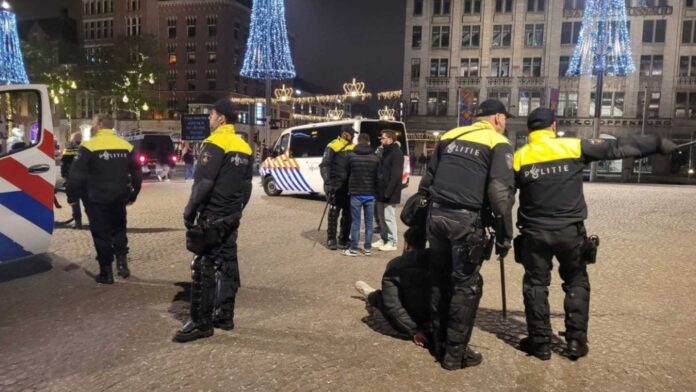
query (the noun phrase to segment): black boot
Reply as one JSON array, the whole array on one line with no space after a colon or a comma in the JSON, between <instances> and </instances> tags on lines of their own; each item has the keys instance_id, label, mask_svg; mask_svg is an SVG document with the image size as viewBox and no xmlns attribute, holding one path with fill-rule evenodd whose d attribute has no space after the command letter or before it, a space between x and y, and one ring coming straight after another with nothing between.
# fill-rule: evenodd
<instances>
[{"instance_id":1,"label":"black boot","mask_svg":"<svg viewBox=\"0 0 696 392\"><path fill-rule=\"evenodd\" d=\"M348 249L350 243L349 239L339 239L337 246L338 249L343 250Z\"/></svg>"},{"instance_id":2,"label":"black boot","mask_svg":"<svg viewBox=\"0 0 696 392\"><path fill-rule=\"evenodd\" d=\"M338 248L336 240L331 240L330 238L327 242L327 248L330 250L337 250Z\"/></svg>"},{"instance_id":3,"label":"black boot","mask_svg":"<svg viewBox=\"0 0 696 392\"><path fill-rule=\"evenodd\" d=\"M567 349L568 355L572 360L576 360L587 355L589 351L589 347L588 347L587 343L574 339L569 339L567 342Z\"/></svg>"},{"instance_id":4,"label":"black boot","mask_svg":"<svg viewBox=\"0 0 696 392\"><path fill-rule=\"evenodd\" d=\"M476 366L482 363L482 355L466 346L462 345L449 345L441 364L442 368L449 370L456 370L468 367Z\"/></svg>"},{"instance_id":5,"label":"black boot","mask_svg":"<svg viewBox=\"0 0 696 392\"><path fill-rule=\"evenodd\" d=\"M213 335L214 331L212 325L199 323L194 322L193 320L189 320L182 328L178 330L172 340L176 342L182 343L192 341L201 338L209 337Z\"/></svg>"},{"instance_id":6,"label":"black boot","mask_svg":"<svg viewBox=\"0 0 696 392\"><path fill-rule=\"evenodd\" d=\"M100 263L100 272L95 278L95 282L102 284L113 284L114 282L112 267L111 263L105 264L107 263Z\"/></svg>"},{"instance_id":7,"label":"black boot","mask_svg":"<svg viewBox=\"0 0 696 392\"><path fill-rule=\"evenodd\" d=\"M541 360L548 360L551 358L551 354L550 345L547 343L534 343L530 337L525 337L520 342L520 349L528 354L533 356Z\"/></svg>"},{"instance_id":8,"label":"black boot","mask_svg":"<svg viewBox=\"0 0 696 392\"><path fill-rule=\"evenodd\" d=\"M234 329L234 325L233 314L219 314L214 318L213 323L214 327L220 329L224 330L229 331Z\"/></svg>"},{"instance_id":9,"label":"black boot","mask_svg":"<svg viewBox=\"0 0 696 392\"><path fill-rule=\"evenodd\" d=\"M81 216L79 217L74 217L74 229L81 230L83 229L82 221Z\"/></svg>"},{"instance_id":10,"label":"black boot","mask_svg":"<svg viewBox=\"0 0 696 392\"><path fill-rule=\"evenodd\" d=\"M127 259L127 255L117 255L116 258L117 273L120 276L124 279L128 278L130 276L130 272L128 266Z\"/></svg>"}]
</instances>

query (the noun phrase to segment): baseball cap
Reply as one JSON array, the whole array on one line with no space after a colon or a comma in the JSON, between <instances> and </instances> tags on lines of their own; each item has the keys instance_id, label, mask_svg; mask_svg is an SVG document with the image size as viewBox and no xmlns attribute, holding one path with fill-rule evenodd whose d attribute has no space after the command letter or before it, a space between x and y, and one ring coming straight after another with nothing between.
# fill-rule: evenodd
<instances>
[{"instance_id":1,"label":"baseball cap","mask_svg":"<svg viewBox=\"0 0 696 392\"><path fill-rule=\"evenodd\" d=\"M475 117L479 117L488 116L501 113L506 115L506 118L514 117L512 114L508 113L503 103L497 100L493 99L489 99L484 101L479 104L476 112Z\"/></svg>"},{"instance_id":2,"label":"baseball cap","mask_svg":"<svg viewBox=\"0 0 696 392\"><path fill-rule=\"evenodd\" d=\"M230 100L226 99L219 99L214 105L213 109L218 113L224 115L231 120L236 118L234 106Z\"/></svg>"},{"instance_id":3,"label":"baseball cap","mask_svg":"<svg viewBox=\"0 0 696 392\"><path fill-rule=\"evenodd\" d=\"M530 113L527 119L527 126L530 132L549 128L556 120L554 111L550 109L546 108L537 108Z\"/></svg>"}]
</instances>

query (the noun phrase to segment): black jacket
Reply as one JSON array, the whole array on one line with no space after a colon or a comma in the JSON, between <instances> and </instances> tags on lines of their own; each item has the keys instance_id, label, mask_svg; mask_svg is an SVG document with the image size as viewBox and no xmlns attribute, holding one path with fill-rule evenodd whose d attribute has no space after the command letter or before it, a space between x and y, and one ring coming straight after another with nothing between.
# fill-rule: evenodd
<instances>
[{"instance_id":1,"label":"black jacket","mask_svg":"<svg viewBox=\"0 0 696 392\"><path fill-rule=\"evenodd\" d=\"M78 143L70 143L67 148L64 149L63 154L61 158L61 177L67 179L69 174L71 165L76 157L79 150L80 144Z\"/></svg>"},{"instance_id":2,"label":"black jacket","mask_svg":"<svg viewBox=\"0 0 696 392\"><path fill-rule=\"evenodd\" d=\"M352 195L370 195L377 196L378 182L378 176L380 164L379 158L374 154L374 150L368 145L357 145L348 157L348 162L346 174L348 179L348 192Z\"/></svg>"},{"instance_id":3,"label":"black jacket","mask_svg":"<svg viewBox=\"0 0 696 392\"><path fill-rule=\"evenodd\" d=\"M400 203L402 187L402 180L404 161L404 156L398 144L394 143L384 148L380 169L378 194L379 196L379 201L385 202L391 204L396 204Z\"/></svg>"},{"instance_id":4,"label":"black jacket","mask_svg":"<svg viewBox=\"0 0 696 392\"><path fill-rule=\"evenodd\" d=\"M637 136L621 137L615 140L602 139L583 140L575 138L557 138L552 130L538 130L530 133L528 144L522 147L515 153L514 162L516 185L520 190L517 226L522 230L530 228L552 230L564 228L572 224L584 221L587 217L587 208L583 193L583 170L587 164L594 161L619 159L629 157L641 157L659 152L662 140L656 136Z\"/></svg>"},{"instance_id":5,"label":"black jacket","mask_svg":"<svg viewBox=\"0 0 696 392\"><path fill-rule=\"evenodd\" d=\"M401 256L395 258L388 263L382 279L382 298L386 315L396 329L413 337L416 329L423 329L429 318L428 281L427 275L429 250L418 250L408 252Z\"/></svg>"},{"instance_id":6,"label":"black jacket","mask_svg":"<svg viewBox=\"0 0 696 392\"><path fill-rule=\"evenodd\" d=\"M199 211L202 215L224 217L239 214L249 201L252 189L253 164L251 156L252 152L250 146L236 134L232 125L223 125L215 130L203 143L201 153L195 171L191 195L184 212L184 220L192 223Z\"/></svg>"},{"instance_id":7,"label":"black jacket","mask_svg":"<svg viewBox=\"0 0 696 392\"><path fill-rule=\"evenodd\" d=\"M431 196L432 201L454 209L467 209L473 211L480 211L488 205L495 216L495 229L502 244L503 239L511 240L513 232L512 217L512 209L515 199L515 191L514 174L512 169L513 151L512 146L506 138L496 132L492 125L485 121L479 121L470 126L456 128L443 135L431 157L427 170L420 183L419 192Z\"/></svg>"},{"instance_id":8,"label":"black jacket","mask_svg":"<svg viewBox=\"0 0 696 392\"><path fill-rule=\"evenodd\" d=\"M136 162L132 155L133 146L109 129L101 129L91 139L82 143L75 158L70 167L67 190L69 199L73 200L79 197L89 203L109 204L114 203L125 203L135 201L141 187L142 179L141 168Z\"/></svg>"},{"instance_id":9,"label":"black jacket","mask_svg":"<svg viewBox=\"0 0 696 392\"><path fill-rule=\"evenodd\" d=\"M346 176L348 156L350 152L354 149L355 145L339 137L327 145L320 166L320 173L324 182L325 186L333 188L337 190L346 186L347 180Z\"/></svg>"}]
</instances>

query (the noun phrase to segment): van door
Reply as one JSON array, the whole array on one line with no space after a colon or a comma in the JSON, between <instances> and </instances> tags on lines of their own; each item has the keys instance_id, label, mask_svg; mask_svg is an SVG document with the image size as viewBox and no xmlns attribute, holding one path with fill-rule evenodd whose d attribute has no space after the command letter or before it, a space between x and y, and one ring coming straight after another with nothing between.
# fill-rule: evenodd
<instances>
[{"instance_id":1,"label":"van door","mask_svg":"<svg viewBox=\"0 0 696 392\"><path fill-rule=\"evenodd\" d=\"M322 160L324 152L328 144L338 137L340 134L341 125L317 125L316 127L303 129L296 129L291 132L290 148L288 154L290 160L290 164L297 169L292 171L296 178L290 177L291 184L293 181L299 185L298 191L313 193L323 193L323 179L322 179L319 166Z\"/></svg>"},{"instance_id":2,"label":"van door","mask_svg":"<svg viewBox=\"0 0 696 392\"><path fill-rule=\"evenodd\" d=\"M0 86L0 263L47 252L49 246L54 224L53 211L53 192L56 179L55 147L49 102L46 87L41 85Z\"/></svg>"}]
</instances>

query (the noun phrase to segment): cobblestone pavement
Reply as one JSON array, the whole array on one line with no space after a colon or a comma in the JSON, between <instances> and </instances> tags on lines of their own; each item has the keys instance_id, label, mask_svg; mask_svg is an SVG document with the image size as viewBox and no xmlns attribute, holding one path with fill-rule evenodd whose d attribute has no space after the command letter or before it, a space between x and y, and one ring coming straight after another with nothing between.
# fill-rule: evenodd
<instances>
[{"instance_id":1,"label":"cobblestone pavement","mask_svg":"<svg viewBox=\"0 0 696 392\"><path fill-rule=\"evenodd\" d=\"M255 178L254 195L244 217L239 239L242 287L238 295L235 331L216 331L212 338L183 345L169 341L188 311L189 254L185 250L181 214L191 182L146 183L138 202L128 210L132 277L110 286L98 286L92 278L97 269L89 231L57 229L50 252L43 258L1 267L0 278L0 391L203 390L279 390L382 391L386 390L599 391L696 391L695 283L696 269L696 187L587 184L586 195L590 209L588 230L601 236L600 260L590 268L592 291L589 356L574 363L563 356L559 335L552 359L543 363L518 351L519 339L525 332L521 286L522 268L511 260L506 263L509 318L502 320L498 263L489 261L482 269L486 284L472 343L485 357L482 366L454 372L442 371L425 350L385 334L384 324L377 315L370 315L352 287L359 278L377 286L385 265L394 254L347 258L323 248L324 232L317 234L316 228L324 203L308 197L266 197ZM551 289L552 323L556 335L563 330L562 291L555 271Z\"/></svg>"}]
</instances>

